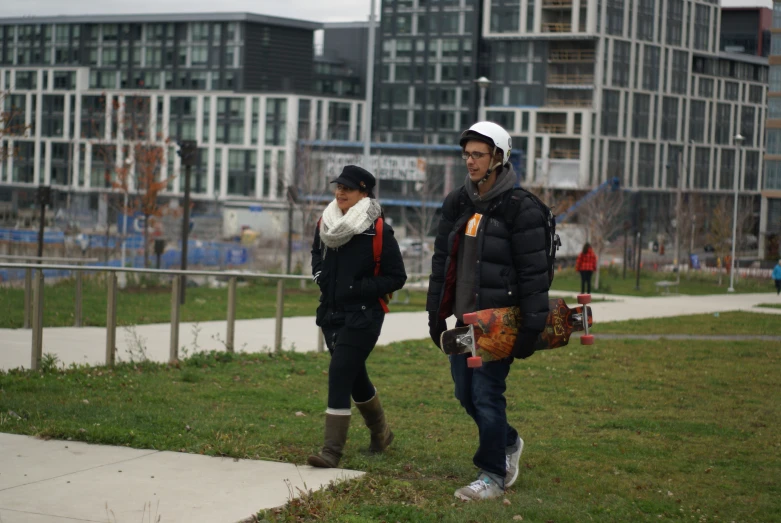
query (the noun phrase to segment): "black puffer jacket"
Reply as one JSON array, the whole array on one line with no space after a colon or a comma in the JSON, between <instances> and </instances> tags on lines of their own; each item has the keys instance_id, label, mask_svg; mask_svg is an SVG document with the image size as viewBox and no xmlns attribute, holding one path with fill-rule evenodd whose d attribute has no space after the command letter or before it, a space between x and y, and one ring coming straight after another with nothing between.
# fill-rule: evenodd
<instances>
[{"instance_id":1,"label":"black puffer jacket","mask_svg":"<svg viewBox=\"0 0 781 523\"><path fill-rule=\"evenodd\" d=\"M382 311L379 299L383 296L402 288L407 278L401 254L391 226L384 222L383 241L379 276L374 276L375 266L373 254L373 243L376 222L365 231L352 237L345 245L335 249L328 248L321 242L319 226L316 230L312 248L312 271L321 290L320 304L317 310L317 324L321 326L325 324L344 323L349 327L366 328L365 319L371 320L374 314Z\"/></svg>"},{"instance_id":2,"label":"black puffer jacket","mask_svg":"<svg viewBox=\"0 0 781 523\"><path fill-rule=\"evenodd\" d=\"M493 200L484 215L487 219L481 219L477 236L479 240L475 286L477 310L515 306L519 306L524 318L524 328L536 331L543 331L549 310L548 299L549 280L546 247L545 218L540 208L521 191L509 190ZM426 307L427 311L437 311L439 319L444 319L453 314L458 249L468 221L476 211L463 186L449 194L443 204L436 238ZM511 224L506 222L507 204L519 206Z\"/></svg>"}]
</instances>

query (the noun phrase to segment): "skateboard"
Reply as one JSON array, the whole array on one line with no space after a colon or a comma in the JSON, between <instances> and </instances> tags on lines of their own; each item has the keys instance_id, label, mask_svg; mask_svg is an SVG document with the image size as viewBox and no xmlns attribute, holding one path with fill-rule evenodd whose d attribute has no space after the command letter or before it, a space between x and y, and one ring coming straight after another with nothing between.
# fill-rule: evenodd
<instances>
[{"instance_id":1,"label":"skateboard","mask_svg":"<svg viewBox=\"0 0 781 523\"><path fill-rule=\"evenodd\" d=\"M480 367L483 361L493 361L509 357L512 352L518 328L522 323L522 314L516 306L511 308L488 309L466 314L463 319L467 325L445 331L441 336L441 349L446 354L457 354L472 353L467 363L470 368ZM591 301L591 294L582 294L577 296L579 305L570 309L562 298L550 299L550 311L548 315L545 328L536 341L535 351L553 349L567 345L573 332L584 331L580 339L582 345L592 345L595 337L588 332L593 322L591 308L587 306Z\"/></svg>"}]
</instances>

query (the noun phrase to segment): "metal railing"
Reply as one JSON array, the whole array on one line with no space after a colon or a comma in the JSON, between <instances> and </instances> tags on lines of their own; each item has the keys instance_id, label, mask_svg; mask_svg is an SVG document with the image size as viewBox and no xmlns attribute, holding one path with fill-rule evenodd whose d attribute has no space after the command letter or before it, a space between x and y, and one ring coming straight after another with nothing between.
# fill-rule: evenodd
<instances>
[{"instance_id":1,"label":"metal railing","mask_svg":"<svg viewBox=\"0 0 781 523\"><path fill-rule=\"evenodd\" d=\"M550 74L548 78L548 84L571 85L587 85L595 83L593 74Z\"/></svg>"},{"instance_id":2,"label":"metal railing","mask_svg":"<svg viewBox=\"0 0 781 523\"><path fill-rule=\"evenodd\" d=\"M566 131L566 124L546 123L537 123L537 132L541 133L556 134L564 134Z\"/></svg>"},{"instance_id":3,"label":"metal railing","mask_svg":"<svg viewBox=\"0 0 781 523\"><path fill-rule=\"evenodd\" d=\"M572 32L572 23L542 23L542 32L549 33L567 33Z\"/></svg>"},{"instance_id":4,"label":"metal railing","mask_svg":"<svg viewBox=\"0 0 781 523\"><path fill-rule=\"evenodd\" d=\"M20 255L0 255L0 261L4 260L19 261L27 261L34 260L38 262L58 262L83 264L86 263L98 263L100 260L96 258L71 258L49 257L26 256ZM25 296L23 316L23 328L27 329L31 328L32 306L32 270L26 268L24 282ZM77 271L76 276L75 291L76 295L74 315L74 327L82 327L82 300L81 300L83 284L82 273Z\"/></svg>"},{"instance_id":5,"label":"metal railing","mask_svg":"<svg viewBox=\"0 0 781 523\"><path fill-rule=\"evenodd\" d=\"M571 8L573 5L573 0L544 0L542 6L544 8Z\"/></svg>"},{"instance_id":6,"label":"metal railing","mask_svg":"<svg viewBox=\"0 0 781 523\"><path fill-rule=\"evenodd\" d=\"M595 50L576 50L556 49L549 52L549 61L556 62L589 62L595 59Z\"/></svg>"},{"instance_id":7,"label":"metal railing","mask_svg":"<svg viewBox=\"0 0 781 523\"><path fill-rule=\"evenodd\" d=\"M180 311L180 291L183 277L202 276L228 278L227 328L225 345L228 352L234 352L236 299L237 278L273 279L277 280L275 343L274 350L278 353L282 348L282 338L284 295L284 280L310 280L309 276L227 271L223 272L190 270L186 271L111 267L40 264L22 264L0 263L0 268L23 269L31 273L32 287L32 297L25 292L25 302L32 301L31 326L33 331L32 342L31 369L39 369L42 357L44 293L43 270L65 270L74 271L78 275L84 272L96 272L107 273L106 341L105 361L107 366L113 366L115 362L117 316L116 318L117 280L117 272L168 276L172 276L171 295L171 327L169 351L169 361L178 360ZM324 350L323 336L318 334L317 349L320 353ZM81 312L81 293L77 293L76 310ZM77 286L82 279L77 277Z\"/></svg>"},{"instance_id":8,"label":"metal railing","mask_svg":"<svg viewBox=\"0 0 781 523\"><path fill-rule=\"evenodd\" d=\"M0 262L0 268L25 269L30 276L31 284L31 297L25 287L25 308L28 302L32 304L31 327L33 331L32 342L31 369L36 370L40 368L43 352L44 270L70 270L76 273L77 290L75 307L79 318L77 326L81 326L82 276L83 272L96 272L107 273L106 339L105 359L107 367L115 364L117 315L117 272L172 276L171 293L171 325L169 351L169 361L178 361L180 312L180 291L184 277L200 276L228 278L227 324L225 345L228 352L235 352L236 292L238 278L267 279L277 280L274 351L279 353L282 349L283 315L285 291L284 280L309 280L310 276L228 271L170 270L112 267L41 264L5 263ZM318 328L317 352L324 352L324 339L322 333ZM408 274L408 281L426 279L428 274ZM409 290L407 289L407 302L409 302Z\"/></svg>"}]
</instances>

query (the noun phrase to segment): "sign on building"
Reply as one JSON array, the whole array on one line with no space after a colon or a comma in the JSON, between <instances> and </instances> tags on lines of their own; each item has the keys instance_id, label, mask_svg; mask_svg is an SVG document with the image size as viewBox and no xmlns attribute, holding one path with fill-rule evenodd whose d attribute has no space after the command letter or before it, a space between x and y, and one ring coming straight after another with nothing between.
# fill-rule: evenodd
<instances>
[{"instance_id":1,"label":"sign on building","mask_svg":"<svg viewBox=\"0 0 781 523\"><path fill-rule=\"evenodd\" d=\"M381 180L420 181L425 181L426 167L425 159L414 156L371 155L368 170ZM315 159L322 160L325 167L325 176L330 180L336 179L345 165L359 165L365 167L362 154L353 154L317 152L313 154Z\"/></svg>"}]
</instances>

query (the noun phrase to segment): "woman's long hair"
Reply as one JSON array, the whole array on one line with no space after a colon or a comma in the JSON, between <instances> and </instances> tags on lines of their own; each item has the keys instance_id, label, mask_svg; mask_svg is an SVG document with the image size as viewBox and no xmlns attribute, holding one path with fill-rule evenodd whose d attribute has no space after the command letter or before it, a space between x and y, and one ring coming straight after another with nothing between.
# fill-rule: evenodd
<instances>
[{"instance_id":1,"label":"woman's long hair","mask_svg":"<svg viewBox=\"0 0 781 523\"><path fill-rule=\"evenodd\" d=\"M368 190L368 191L363 194L366 194L369 198L373 199L377 199L376 198L372 190ZM381 205L381 212L380 217L384 219L382 220L385 220L385 217L384 210Z\"/></svg>"},{"instance_id":2,"label":"woman's long hair","mask_svg":"<svg viewBox=\"0 0 781 523\"><path fill-rule=\"evenodd\" d=\"M589 244L588 242L584 244L582 252L583 255L586 255L591 248L590 242Z\"/></svg>"}]
</instances>

